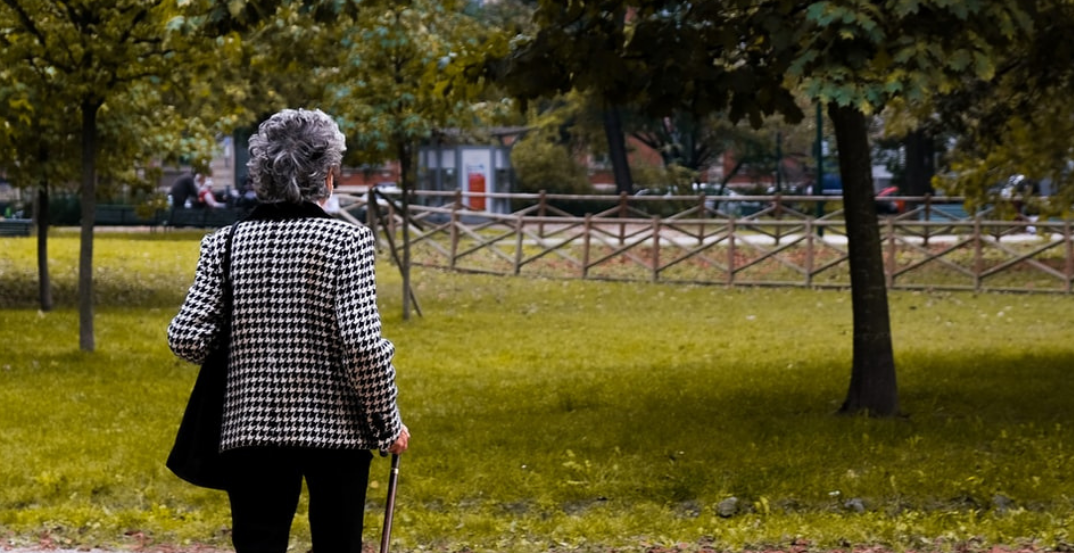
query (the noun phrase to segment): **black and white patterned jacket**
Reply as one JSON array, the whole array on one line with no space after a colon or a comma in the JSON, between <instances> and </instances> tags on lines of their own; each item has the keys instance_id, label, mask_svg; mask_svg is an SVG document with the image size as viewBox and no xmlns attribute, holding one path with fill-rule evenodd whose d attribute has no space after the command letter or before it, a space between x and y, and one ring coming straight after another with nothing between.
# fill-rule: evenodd
<instances>
[{"instance_id":1,"label":"black and white patterned jacket","mask_svg":"<svg viewBox=\"0 0 1074 553\"><path fill-rule=\"evenodd\" d=\"M233 319L221 451L248 446L289 446L338 449L387 448L398 437L401 427L392 359L395 346L381 336L381 323L376 304L374 269L374 239L369 229L332 219L317 205L270 204L257 207L249 218L238 225L232 247ZM169 345L176 355L194 363L202 363L221 334L222 284L221 258L231 226L203 238L195 278L181 309L168 328Z\"/></svg>"}]
</instances>

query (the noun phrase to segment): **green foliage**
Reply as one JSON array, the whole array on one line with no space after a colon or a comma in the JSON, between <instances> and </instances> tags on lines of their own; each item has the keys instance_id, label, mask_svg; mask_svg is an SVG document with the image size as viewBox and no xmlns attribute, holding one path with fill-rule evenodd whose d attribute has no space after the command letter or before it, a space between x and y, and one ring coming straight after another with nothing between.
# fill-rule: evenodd
<instances>
[{"instance_id":1,"label":"green foliage","mask_svg":"<svg viewBox=\"0 0 1074 553\"><path fill-rule=\"evenodd\" d=\"M480 85L465 78L466 59L483 52L489 32L464 10L464 3L454 0L417 0L413 2L387 2L367 7L351 27L342 30L341 50L345 61L332 74L331 97L327 99L328 109L341 118L345 133L351 138L351 150L367 163L408 157L418 143L431 137L434 131L471 127L486 110L498 111L496 102L482 102ZM413 176L404 174L408 184Z\"/></svg>"},{"instance_id":2,"label":"green foliage","mask_svg":"<svg viewBox=\"0 0 1074 553\"><path fill-rule=\"evenodd\" d=\"M0 74L0 110L9 121L0 137L0 146L14 153L3 158L5 168L19 186L47 182L58 187L79 180L82 108L100 109L97 128L98 174L103 183L145 187L156 183L149 168L158 162L175 163L182 159L204 164L212 155L217 136L257 121L263 114L318 98L324 87L323 68L339 66L336 25L343 25L356 14L356 2L195 1L153 0L115 6L115 2L95 1L60 10L47 3L7 2L0 6L4 67Z\"/></svg>"},{"instance_id":3,"label":"green foliage","mask_svg":"<svg viewBox=\"0 0 1074 553\"><path fill-rule=\"evenodd\" d=\"M699 174L695 171L678 165L664 166L657 166L645 164L635 164L631 169L638 187L651 189L672 195L695 195L699 192L692 190L692 184L699 182Z\"/></svg>"},{"instance_id":4,"label":"green foliage","mask_svg":"<svg viewBox=\"0 0 1074 553\"><path fill-rule=\"evenodd\" d=\"M1013 176L1022 175L1029 182L1050 181L1053 194L1050 198L1032 198L1028 200L1044 215L1069 215L1074 201L1074 189L1070 185L1072 176L1069 154L1069 132L1074 132L1074 123L1069 119L1048 111L1033 111L1008 118L996 142L975 152L972 147L955 149L948 157L950 171L933 179L938 188L950 194L963 194L969 197L969 207L973 208L1000 201L1000 187L1008 183ZM1015 193L1030 195L1034 193L1027 187L1023 187ZM1050 98L1058 104L1057 98Z\"/></svg>"},{"instance_id":5,"label":"green foliage","mask_svg":"<svg viewBox=\"0 0 1074 553\"><path fill-rule=\"evenodd\" d=\"M576 89L591 91L612 105L635 105L650 115L661 117L680 111L699 117L723 111L733 123L746 118L757 127L765 115L784 113L792 123L800 120L803 114L784 85L786 65L780 60L758 60L766 40L749 35L746 16L757 13L766 14L766 4L745 1L694 3L645 0L619 1L541 1L535 19L538 29L514 38L509 52L490 58L487 71L501 80L510 93L526 101ZM770 30L783 34L789 30L781 28Z\"/></svg>"},{"instance_id":6,"label":"green foliage","mask_svg":"<svg viewBox=\"0 0 1074 553\"><path fill-rule=\"evenodd\" d=\"M78 164L78 110L65 101L58 87L48 84L47 71L39 69L13 56L5 57L4 69L0 69L0 112L3 116L3 131L0 135L0 168L16 186L27 187L44 182L65 182L75 180ZM10 45L10 38L3 36L0 41L8 46L7 55L17 51ZM4 12L0 11L0 21L4 21Z\"/></svg>"},{"instance_id":7,"label":"green foliage","mask_svg":"<svg viewBox=\"0 0 1074 553\"><path fill-rule=\"evenodd\" d=\"M102 109L99 130L102 178L131 179L133 169L155 155L160 156L162 142L188 130L170 106L175 103L169 92L199 81L211 55L202 36L183 33L168 21L192 15L190 10L172 2L159 0L118 6L113 2L88 2L62 10L48 3L7 2L0 6L0 20L5 24L0 41L6 45L3 56L6 69L0 76L0 93L13 94L4 107L21 110L12 134L18 156L6 161L11 171L30 171L57 185L72 179L79 169L79 146L83 109Z\"/></svg>"},{"instance_id":8,"label":"green foliage","mask_svg":"<svg viewBox=\"0 0 1074 553\"><path fill-rule=\"evenodd\" d=\"M513 144L511 152L511 162L517 178L518 191L534 193L544 190L550 193L565 194L583 194L592 192L585 167L577 161L568 146L557 143L541 134L532 134Z\"/></svg>"},{"instance_id":9,"label":"green foliage","mask_svg":"<svg viewBox=\"0 0 1074 553\"><path fill-rule=\"evenodd\" d=\"M1031 42L1042 13L1054 14L1061 3L1030 4L1016 1L952 2L945 0L905 0L883 3L837 0L802 3L743 0L704 3L664 2L654 0L562 2L546 0L536 14L537 30L518 36L508 54L489 61L489 71L503 79L511 93L527 100L575 89L591 90L617 104L637 104L654 115L665 116L680 111L700 116L723 111L733 123L747 118L756 128L766 116L782 112L794 123L804 116L790 91L799 89L825 104L852 105L871 114L896 97L915 103L957 89L973 79L992 80L1004 52Z\"/></svg>"},{"instance_id":10,"label":"green foliage","mask_svg":"<svg viewBox=\"0 0 1074 553\"><path fill-rule=\"evenodd\" d=\"M426 317L403 323L398 314L397 271L385 263L377 267L386 334L397 346L402 410L416 438L403 463L393 550L500 551L643 551L659 546L738 551L759 548L886 546L902 550L986 550L997 544L1057 549L1069 544L1074 512L1069 411L1071 354L1067 344L1070 297L1046 296L893 293L890 300L906 419L836 417L851 352L849 293L516 279L420 271L414 281ZM43 315L32 308L33 240L0 238L0 327L3 423L0 427L0 531L11 544L25 544L50 535L61 546L227 543L227 503L224 494L194 489L170 475L162 465L196 369L172 358L163 335L192 278L200 232L99 236L101 349L92 354L77 351L72 272L62 270L77 256L78 240L61 232L52 239L59 310ZM374 462L366 537L375 540L388 466ZM296 523L295 550L309 548L304 503Z\"/></svg>"},{"instance_id":11,"label":"green foliage","mask_svg":"<svg viewBox=\"0 0 1074 553\"><path fill-rule=\"evenodd\" d=\"M948 191L968 196L977 204L992 201L996 187L1014 175L1021 175L1030 181L1050 181L1051 199L1031 198L1029 202L1039 202L1041 212L1051 214L1068 213L1074 200L1069 142L1071 114L1070 91L1074 85L1074 73L1071 69L1072 54L1068 38L1074 30L1074 5L1068 2L1037 2L1032 12L1033 34L1022 41L1000 52L995 61L998 71L993 79L970 81L964 86L935 98L924 107L929 125L954 134L953 150L946 160L948 172L937 179L937 185Z\"/></svg>"},{"instance_id":12,"label":"green foliage","mask_svg":"<svg viewBox=\"0 0 1074 553\"><path fill-rule=\"evenodd\" d=\"M903 98L910 102L919 103L938 93L946 93L962 85L966 79L990 80L995 75L997 57L1006 49L1030 38L1032 26L1027 5L1012 1L952 2L945 0L902 0L883 4L862 2L828 1L810 3L801 20L788 19L789 28L779 30L795 37L787 43L789 50L797 50L789 67L790 77L802 80L808 94L825 103L856 106L868 114L887 104L892 98ZM780 7L788 15L797 9L788 4Z\"/></svg>"},{"instance_id":13,"label":"green foliage","mask_svg":"<svg viewBox=\"0 0 1074 553\"><path fill-rule=\"evenodd\" d=\"M269 0L227 2L228 13L221 13L221 3L212 3L204 17L190 21L190 32L207 32L203 27L216 28L220 35L210 47L221 54L213 70L214 78L192 82L185 94L194 107L200 107L198 120L211 125L222 115L227 128L256 124L279 109L300 107L311 108L324 107L328 102L328 87L337 81L340 66L344 66L346 49L341 47L340 38L351 27L357 12L357 2L345 1L296 2Z\"/></svg>"}]
</instances>

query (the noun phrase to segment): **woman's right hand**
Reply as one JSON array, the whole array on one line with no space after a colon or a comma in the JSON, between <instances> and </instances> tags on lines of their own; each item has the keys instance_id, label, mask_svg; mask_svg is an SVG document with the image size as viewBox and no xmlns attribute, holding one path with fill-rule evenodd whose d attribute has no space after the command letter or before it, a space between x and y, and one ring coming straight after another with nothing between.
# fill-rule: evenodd
<instances>
[{"instance_id":1,"label":"woman's right hand","mask_svg":"<svg viewBox=\"0 0 1074 553\"><path fill-rule=\"evenodd\" d=\"M410 436L409 431L406 425L402 425L400 434L399 436L388 449L389 453L397 455L405 452L408 448L408 444Z\"/></svg>"}]
</instances>

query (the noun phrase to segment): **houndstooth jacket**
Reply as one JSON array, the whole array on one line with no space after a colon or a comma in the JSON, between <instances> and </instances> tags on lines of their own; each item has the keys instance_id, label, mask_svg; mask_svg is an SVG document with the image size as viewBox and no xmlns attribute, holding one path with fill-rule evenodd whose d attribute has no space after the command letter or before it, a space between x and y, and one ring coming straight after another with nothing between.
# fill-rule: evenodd
<instances>
[{"instance_id":1,"label":"houndstooth jacket","mask_svg":"<svg viewBox=\"0 0 1074 553\"><path fill-rule=\"evenodd\" d=\"M167 329L169 344L175 355L194 363L202 363L221 334L222 288L222 255L229 232L236 227L231 254L231 275L233 283L232 333L221 443L221 451L250 446L287 446L336 449L388 448L401 433L393 360L394 346L382 336L375 291L373 235L367 228L332 219L317 205L266 204L257 207L248 219L236 226L221 229L203 238L195 278L182 307Z\"/></svg>"}]
</instances>

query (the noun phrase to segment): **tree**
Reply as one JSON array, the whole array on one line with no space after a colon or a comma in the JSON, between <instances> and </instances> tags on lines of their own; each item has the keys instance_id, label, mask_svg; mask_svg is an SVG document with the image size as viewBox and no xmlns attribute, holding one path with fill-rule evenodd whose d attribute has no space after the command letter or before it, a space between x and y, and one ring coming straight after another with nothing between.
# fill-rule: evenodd
<instances>
[{"instance_id":1,"label":"tree","mask_svg":"<svg viewBox=\"0 0 1074 553\"><path fill-rule=\"evenodd\" d=\"M922 196L933 193L932 180L936 173L935 158L937 150L934 137L923 128L919 128L906 135L903 142L905 154L905 175L906 185L903 191L906 195L917 196Z\"/></svg>"},{"instance_id":2,"label":"tree","mask_svg":"<svg viewBox=\"0 0 1074 553\"><path fill-rule=\"evenodd\" d=\"M681 106L696 114L725 111L733 122L746 117L756 128L768 114L781 113L792 123L802 120L802 110L793 102L796 89L826 106L836 134L847 215L854 326L851 384L841 411L890 416L899 413L886 290L873 196L866 118L895 97L920 102L934 92L955 89L963 76L990 79L996 52L1029 33L1024 8L1017 0L952 3L940 0L896 0L883 4L850 0L799 2L748 0L704 3L666 0L543 2L538 13L540 31L519 41L509 56L493 60L489 67L523 98L576 88L597 89L619 99L635 102L657 115L668 115ZM625 30L614 26L614 13L626 6L632 15Z\"/></svg>"},{"instance_id":3,"label":"tree","mask_svg":"<svg viewBox=\"0 0 1074 553\"><path fill-rule=\"evenodd\" d=\"M1074 175L1069 137L1074 133L1074 106L1070 101L1070 91L1074 89L1074 53L1069 38L1074 31L1074 3L1060 1L1035 2L1028 12L1033 22L1033 34L1003 50L997 58L995 79L968 79L963 86L936 97L914 115L931 127L954 134L957 138L946 156L948 167L935 180L946 192L968 196L975 205L995 200L995 188L1011 176L1025 176L1028 182L1045 182L1049 185L1036 193L1051 194L1050 198L1027 198L1043 214L1069 214L1074 200ZM1033 194L1027 187L1022 193Z\"/></svg>"},{"instance_id":4,"label":"tree","mask_svg":"<svg viewBox=\"0 0 1074 553\"><path fill-rule=\"evenodd\" d=\"M347 49L340 44L340 37L352 29L359 16L358 4L374 14L376 3L327 0L316 2L296 2L285 0L229 1L220 14L222 2L209 2L207 15L190 20L190 33L217 33L231 51L215 60L211 78L192 83L188 93L202 109L201 117L227 117L232 128L259 123L283 108L323 106L331 100L330 86L339 79L339 68L345 64ZM231 10L241 4L241 9Z\"/></svg>"},{"instance_id":5,"label":"tree","mask_svg":"<svg viewBox=\"0 0 1074 553\"><path fill-rule=\"evenodd\" d=\"M708 120L680 112L661 118L639 117L631 121L628 127L630 135L653 150L659 153L665 166L679 166L696 171L703 169L716 162L724 151L720 139L724 136L715 118Z\"/></svg>"},{"instance_id":6,"label":"tree","mask_svg":"<svg viewBox=\"0 0 1074 553\"><path fill-rule=\"evenodd\" d=\"M9 60L7 67L0 73L0 112L4 114L5 132L0 137L4 154L0 159L4 172L20 188L32 190L35 212L38 272L38 301L41 310L48 313L53 307L48 261L49 190L57 184L71 182L76 175L77 128L72 128L73 110L58 101L60 92L49 86L47 76L43 71L24 60ZM55 111L38 109L39 106L58 106Z\"/></svg>"},{"instance_id":7,"label":"tree","mask_svg":"<svg viewBox=\"0 0 1074 553\"><path fill-rule=\"evenodd\" d=\"M370 162L395 159L400 163L403 218L407 218L410 195L414 187L416 147L439 130L450 128L469 128L487 111L497 111L495 102L480 102L483 84L465 79L466 63L461 61L484 52L485 42L495 35L483 28L465 11L466 3L453 0L409 0L368 7L351 28L342 31L341 41L347 61L334 73L329 109L343 120L343 127L357 153ZM411 307L409 228L404 224L403 251L400 267L403 274L403 317L408 319Z\"/></svg>"},{"instance_id":8,"label":"tree","mask_svg":"<svg viewBox=\"0 0 1074 553\"><path fill-rule=\"evenodd\" d=\"M204 60L213 53L207 48L195 48L196 36L180 33L183 10L174 0L91 1L76 3L49 1L4 0L0 7L5 61L19 69L7 72L4 87L23 85L34 87L27 100L48 103L31 105L38 123L50 123L41 138L57 138L57 142L41 142L40 150L50 156L67 141L66 129L78 128L81 217L81 242L79 260L79 348L88 351L95 349L93 325L93 234L98 176L132 172L137 158L131 152L145 152L152 140L138 141L162 130L138 108L153 109L158 87L180 86L194 75L193 69L210 67ZM108 139L104 151L116 155L111 166L100 172L98 164L102 139ZM24 132L19 151L26 155L27 138Z\"/></svg>"},{"instance_id":9,"label":"tree","mask_svg":"<svg viewBox=\"0 0 1074 553\"><path fill-rule=\"evenodd\" d=\"M934 92L955 89L966 79L992 80L998 53L1031 35L1026 3L998 1L951 5L945 2L901 1L879 6L837 2L813 3L803 13L801 50L792 62L791 71L814 97L827 105L838 139L850 244L854 322L854 358L850 387L842 411L851 412L863 411L878 415L898 414L898 399L887 309L886 288L882 280L882 260L872 201L873 192L867 136L864 116L898 98L910 103L925 101Z\"/></svg>"},{"instance_id":10,"label":"tree","mask_svg":"<svg viewBox=\"0 0 1074 553\"><path fill-rule=\"evenodd\" d=\"M292 46L274 62L257 57L250 45L281 44L280 36L297 29L316 33L318 25L357 15L357 1L290 2L285 0L91 0L84 2L2 0L0 7L0 44L4 45L0 92L22 102L8 105L27 111L5 136L13 151L11 166L24 177L36 171L42 192L38 200L46 200L49 183L70 177L70 159L79 164L82 229L79 268L80 348L94 350L93 315L93 225L99 180L145 185L149 180L143 173L149 161L175 159L181 156L207 160L216 135L248 122L281 99L258 77L271 73L265 66L283 62L291 92L312 81L308 68L292 61L308 48ZM46 232L38 232L43 306L47 289ZM82 153L78 156L62 155L74 137ZM47 226L47 213L38 223Z\"/></svg>"},{"instance_id":11,"label":"tree","mask_svg":"<svg viewBox=\"0 0 1074 553\"><path fill-rule=\"evenodd\" d=\"M666 168L680 167L698 175L707 168L723 164L727 155L733 163L730 170L725 170L719 184L721 189L745 168L753 178L767 180L777 174L777 187L780 192L786 191L781 184L783 162L790 157L807 158L809 138L813 136L812 127L803 124L788 126L768 118L760 128L733 123L722 113L698 117L680 112L658 119L635 112L627 120L627 130L633 138L660 153Z\"/></svg>"},{"instance_id":12,"label":"tree","mask_svg":"<svg viewBox=\"0 0 1074 553\"><path fill-rule=\"evenodd\" d=\"M540 29L516 39L511 54L489 60L486 70L502 81L509 92L525 101L577 88L591 93L605 103L631 115L624 131L637 130L636 137L670 157L664 160L696 171L701 159L714 153L699 136L706 130L700 123L716 113L733 122L746 118L759 127L764 115L782 111L793 124L803 118L792 94L781 88L782 73L748 59L712 64L728 46L737 47L735 29L710 26L704 15L715 8L714 3L662 2L543 2L534 17ZM759 87L765 94L754 94ZM646 120L656 124L639 124Z\"/></svg>"}]
</instances>

